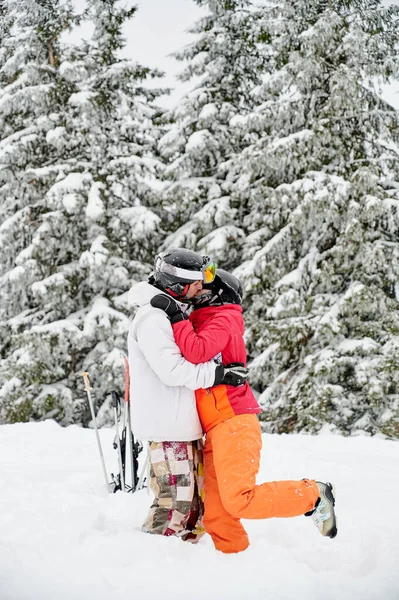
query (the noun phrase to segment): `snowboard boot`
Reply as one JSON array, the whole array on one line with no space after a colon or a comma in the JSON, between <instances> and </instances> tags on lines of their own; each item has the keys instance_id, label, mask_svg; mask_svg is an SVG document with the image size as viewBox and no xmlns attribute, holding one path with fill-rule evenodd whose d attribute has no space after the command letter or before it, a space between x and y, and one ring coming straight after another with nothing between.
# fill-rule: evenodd
<instances>
[{"instance_id":1,"label":"snowboard boot","mask_svg":"<svg viewBox=\"0 0 399 600\"><path fill-rule=\"evenodd\" d=\"M310 516L322 535L331 538L337 537L337 522L334 508L335 504L335 491L331 483L323 483L316 480L316 484L318 487L320 492L320 496L316 503L315 508L311 511L305 513L305 516Z\"/></svg>"}]
</instances>

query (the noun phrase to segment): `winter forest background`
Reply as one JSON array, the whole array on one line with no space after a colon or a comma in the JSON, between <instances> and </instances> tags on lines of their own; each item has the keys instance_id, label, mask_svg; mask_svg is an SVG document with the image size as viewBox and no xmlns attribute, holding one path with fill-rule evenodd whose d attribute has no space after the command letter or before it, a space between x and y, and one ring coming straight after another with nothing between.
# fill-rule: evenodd
<instances>
[{"instance_id":1,"label":"winter forest background","mask_svg":"<svg viewBox=\"0 0 399 600\"><path fill-rule=\"evenodd\" d=\"M256 3L249 0L191 0L202 13L192 25L189 45L175 49L185 93L176 103L168 102L161 71L140 63L126 51L130 28L146 0L85 0L0 0L0 424L52 418L62 424L88 424L90 417L80 373L90 371L101 424L110 423L109 392L123 387L121 352L125 353L128 325L133 315L126 296L132 283L147 278L158 250L181 245L211 255L219 265L234 271L244 284L246 330L252 385L262 405L264 430L271 432L336 432L346 435L362 432L398 438L399 430L399 109L383 93L389 83L399 83L399 6L375 0L279 0ZM91 34L82 39L78 32L85 27Z\"/></svg>"}]
</instances>

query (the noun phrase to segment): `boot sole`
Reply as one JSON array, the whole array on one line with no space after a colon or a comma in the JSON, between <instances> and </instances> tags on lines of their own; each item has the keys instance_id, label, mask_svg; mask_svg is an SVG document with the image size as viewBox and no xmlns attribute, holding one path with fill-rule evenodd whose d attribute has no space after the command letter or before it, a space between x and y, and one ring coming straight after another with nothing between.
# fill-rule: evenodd
<instances>
[{"instance_id":1,"label":"boot sole","mask_svg":"<svg viewBox=\"0 0 399 600\"><path fill-rule=\"evenodd\" d=\"M335 506L335 486L328 482L326 484L326 489L327 491L327 488L331 495L331 500L329 497L328 499L331 503L334 508ZM334 524L332 528L330 533L325 537L329 537L330 539L334 539L337 535L338 531L337 526L337 518L335 514L335 509L334 511Z\"/></svg>"}]
</instances>

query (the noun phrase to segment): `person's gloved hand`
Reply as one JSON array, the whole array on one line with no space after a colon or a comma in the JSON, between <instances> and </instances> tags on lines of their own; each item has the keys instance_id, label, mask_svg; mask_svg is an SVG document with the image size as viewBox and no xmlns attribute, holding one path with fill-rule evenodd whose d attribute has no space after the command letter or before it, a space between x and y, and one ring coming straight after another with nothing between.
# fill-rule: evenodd
<instances>
[{"instance_id":1,"label":"person's gloved hand","mask_svg":"<svg viewBox=\"0 0 399 600\"><path fill-rule=\"evenodd\" d=\"M222 384L235 386L236 387L245 384L247 380L249 373L249 369L245 368L243 363L235 363L231 363L227 365L218 365L215 372L215 380L213 386Z\"/></svg>"},{"instance_id":2,"label":"person's gloved hand","mask_svg":"<svg viewBox=\"0 0 399 600\"><path fill-rule=\"evenodd\" d=\"M150 302L151 306L163 310L166 314L172 324L176 323L182 320L188 319L187 313L183 312L179 304L174 300L163 294L158 294L152 298Z\"/></svg>"}]
</instances>

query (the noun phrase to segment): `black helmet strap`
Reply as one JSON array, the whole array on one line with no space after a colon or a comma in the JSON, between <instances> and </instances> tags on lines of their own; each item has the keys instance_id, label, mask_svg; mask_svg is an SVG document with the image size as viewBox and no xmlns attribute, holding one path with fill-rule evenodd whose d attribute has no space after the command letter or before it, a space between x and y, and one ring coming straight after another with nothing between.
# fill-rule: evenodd
<instances>
[{"instance_id":1,"label":"black helmet strap","mask_svg":"<svg viewBox=\"0 0 399 600\"><path fill-rule=\"evenodd\" d=\"M179 291L172 289L178 287L183 286L183 284L176 284L172 286L165 288L165 291L171 295L174 299L182 301L187 299L187 297L188 291L191 284L187 283L181 291L179 288Z\"/></svg>"}]
</instances>

